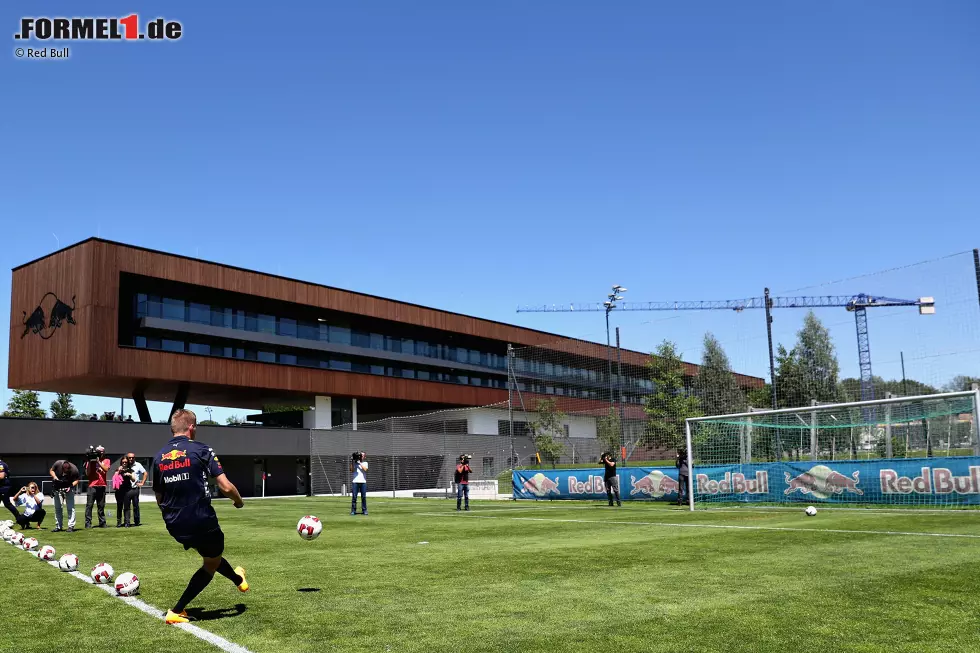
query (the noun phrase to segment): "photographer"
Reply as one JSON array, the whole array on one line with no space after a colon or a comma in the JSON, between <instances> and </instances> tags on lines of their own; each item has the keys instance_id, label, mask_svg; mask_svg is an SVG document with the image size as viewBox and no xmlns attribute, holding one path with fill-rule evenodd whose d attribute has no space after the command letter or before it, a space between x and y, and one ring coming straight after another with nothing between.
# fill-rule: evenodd
<instances>
[{"instance_id":1,"label":"photographer","mask_svg":"<svg viewBox=\"0 0 980 653\"><path fill-rule=\"evenodd\" d=\"M619 479L617 473L615 459L607 452L603 452L600 457L600 461L604 464L604 484L606 489L608 500L608 504L611 508L614 504L614 496L616 505L622 507L620 496L619 485Z\"/></svg>"},{"instance_id":2,"label":"photographer","mask_svg":"<svg viewBox=\"0 0 980 653\"><path fill-rule=\"evenodd\" d=\"M689 484L690 470L688 462L688 456L686 448L682 448L678 450L677 457L675 464L678 471L678 479L679 485L677 506L683 505L689 501Z\"/></svg>"},{"instance_id":3,"label":"photographer","mask_svg":"<svg viewBox=\"0 0 980 653\"><path fill-rule=\"evenodd\" d=\"M90 447L86 453L85 473L88 480L87 501L85 512L85 529L92 528L92 513L93 505L97 504L99 521L98 528L106 528L105 507L105 498L107 486L106 479L110 465L110 461L106 455L104 447L99 446L94 448Z\"/></svg>"},{"instance_id":4,"label":"photographer","mask_svg":"<svg viewBox=\"0 0 980 653\"><path fill-rule=\"evenodd\" d=\"M13 498L15 505L24 507L23 517L21 523L21 528L27 528L31 522L36 522L36 528L41 530L41 523L46 515L46 511L42 507L44 497L39 491L37 484L32 481L26 487L22 487Z\"/></svg>"},{"instance_id":5,"label":"photographer","mask_svg":"<svg viewBox=\"0 0 980 653\"><path fill-rule=\"evenodd\" d=\"M53 490L56 526L51 532L58 532L62 530L63 518L62 503L67 507L68 515L67 532L73 532L76 518L75 505L75 491L80 479L80 473L77 466L66 460L57 460L50 469L49 473L53 480Z\"/></svg>"},{"instance_id":6,"label":"photographer","mask_svg":"<svg viewBox=\"0 0 980 653\"><path fill-rule=\"evenodd\" d=\"M354 452L351 457L351 463L350 468L353 475L352 480L352 493L351 514L352 516L357 514L356 510L357 498L359 491L361 496L361 506L363 516L368 514L366 499L366 491L367 487L366 474L368 470L368 464L366 460L366 453L362 452Z\"/></svg>"},{"instance_id":7,"label":"photographer","mask_svg":"<svg viewBox=\"0 0 980 653\"><path fill-rule=\"evenodd\" d=\"M469 475L472 471L468 462L473 458L469 455L461 455L455 470L454 479L457 486L457 511L461 511L461 502L465 496L465 510L469 512Z\"/></svg>"}]
</instances>

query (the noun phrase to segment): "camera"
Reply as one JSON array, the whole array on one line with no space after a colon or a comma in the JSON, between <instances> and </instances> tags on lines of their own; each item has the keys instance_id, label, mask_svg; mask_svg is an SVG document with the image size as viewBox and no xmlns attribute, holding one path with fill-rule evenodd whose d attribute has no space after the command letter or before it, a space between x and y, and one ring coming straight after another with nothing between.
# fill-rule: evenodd
<instances>
[{"instance_id":1,"label":"camera","mask_svg":"<svg viewBox=\"0 0 980 653\"><path fill-rule=\"evenodd\" d=\"M84 459L86 463L95 461L99 460L101 452L96 446L89 445L83 454Z\"/></svg>"},{"instance_id":2,"label":"camera","mask_svg":"<svg viewBox=\"0 0 980 653\"><path fill-rule=\"evenodd\" d=\"M351 455L351 459L352 463L356 463L361 461L362 453L360 452L353 452Z\"/></svg>"},{"instance_id":3,"label":"camera","mask_svg":"<svg viewBox=\"0 0 980 653\"><path fill-rule=\"evenodd\" d=\"M468 463L472 460L473 456L468 454L462 454L464 455L460 455L460 461L463 462Z\"/></svg>"}]
</instances>

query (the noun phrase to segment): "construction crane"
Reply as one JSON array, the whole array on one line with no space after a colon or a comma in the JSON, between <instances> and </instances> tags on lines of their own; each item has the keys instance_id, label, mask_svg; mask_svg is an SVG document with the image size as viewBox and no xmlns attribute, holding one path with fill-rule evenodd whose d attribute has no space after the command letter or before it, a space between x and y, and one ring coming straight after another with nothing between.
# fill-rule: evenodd
<instances>
[{"instance_id":1,"label":"construction crane","mask_svg":"<svg viewBox=\"0 0 980 653\"><path fill-rule=\"evenodd\" d=\"M536 312L554 313L559 312L606 312L607 316L611 310L636 311L732 310L738 312L749 309L762 309L766 311L767 331L768 335L773 408L777 407L777 400L771 327L772 320L770 310L777 308L808 308L843 307L855 315L859 359L861 390L861 400L874 400L874 393L867 316L866 310L870 308L889 307L918 307L920 314L935 314L935 303L933 297L921 297L917 300L898 299L866 294L786 297L772 297L767 287L763 297L725 300L666 301L654 302L587 302L558 305L528 306L518 307L517 313Z\"/></svg>"}]
</instances>

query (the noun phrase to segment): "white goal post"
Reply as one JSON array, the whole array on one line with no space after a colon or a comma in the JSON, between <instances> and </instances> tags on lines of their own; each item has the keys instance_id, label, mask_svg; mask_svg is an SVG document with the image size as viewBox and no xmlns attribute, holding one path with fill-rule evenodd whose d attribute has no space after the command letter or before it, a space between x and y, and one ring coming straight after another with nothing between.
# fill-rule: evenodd
<instances>
[{"instance_id":1,"label":"white goal post","mask_svg":"<svg viewBox=\"0 0 980 653\"><path fill-rule=\"evenodd\" d=\"M920 505L952 507L980 506L980 388L975 390L841 403L835 403L689 418L684 421L688 469L688 506L693 512L696 502L841 503Z\"/></svg>"}]
</instances>

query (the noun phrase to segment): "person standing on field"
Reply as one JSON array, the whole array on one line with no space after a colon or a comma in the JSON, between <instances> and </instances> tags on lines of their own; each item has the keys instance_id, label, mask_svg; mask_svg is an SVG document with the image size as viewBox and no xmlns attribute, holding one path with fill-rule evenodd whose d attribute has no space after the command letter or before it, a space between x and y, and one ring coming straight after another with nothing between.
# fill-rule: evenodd
<instances>
[{"instance_id":1,"label":"person standing on field","mask_svg":"<svg viewBox=\"0 0 980 653\"><path fill-rule=\"evenodd\" d=\"M681 448L678 452L675 464L678 470L678 480L679 484L678 497L678 501L677 505L683 505L689 502L689 488L690 468L688 462L688 456L686 448Z\"/></svg>"},{"instance_id":2,"label":"person standing on field","mask_svg":"<svg viewBox=\"0 0 980 653\"><path fill-rule=\"evenodd\" d=\"M368 470L368 464L366 460L366 453L362 452L358 452L352 455L351 465L352 479L352 492L351 515L357 515L356 509L358 492L361 496L361 502L362 514L366 516L368 513L366 499L367 483L366 478L366 474Z\"/></svg>"},{"instance_id":3,"label":"person standing on field","mask_svg":"<svg viewBox=\"0 0 980 653\"><path fill-rule=\"evenodd\" d=\"M105 498L107 486L107 475L110 465L110 459L106 456L104 447L98 446L95 450L97 454L96 458L86 462L85 470L88 481L87 498L85 513L85 529L92 528L92 509L95 504L98 509L98 528L106 528L105 505Z\"/></svg>"},{"instance_id":4,"label":"person standing on field","mask_svg":"<svg viewBox=\"0 0 980 653\"><path fill-rule=\"evenodd\" d=\"M604 484L607 492L608 504L611 508L614 504L614 496L616 505L621 507L621 503L619 485L619 480L616 467L616 462L608 452L604 452L600 459L604 466Z\"/></svg>"},{"instance_id":5,"label":"person standing on field","mask_svg":"<svg viewBox=\"0 0 980 653\"><path fill-rule=\"evenodd\" d=\"M51 532L59 532L63 530L63 505L68 510L67 532L73 532L76 520L75 503L75 492L80 479L80 473L76 465L66 460L57 460L50 469L49 473L53 480L53 491L56 527Z\"/></svg>"}]
</instances>

